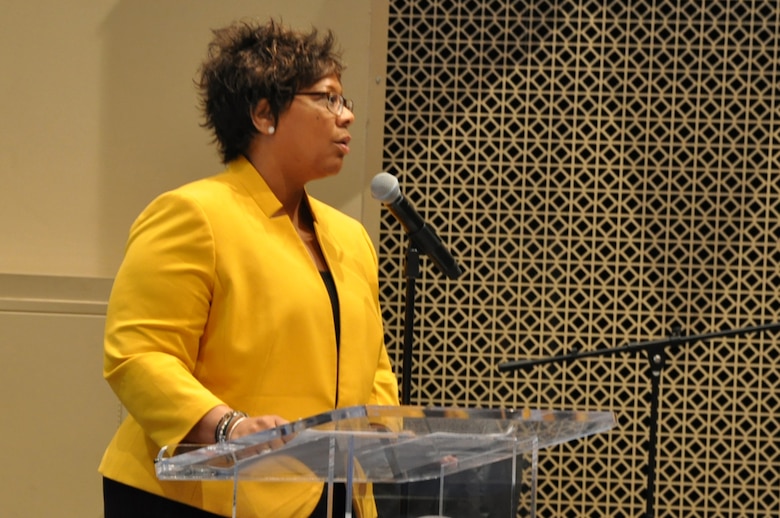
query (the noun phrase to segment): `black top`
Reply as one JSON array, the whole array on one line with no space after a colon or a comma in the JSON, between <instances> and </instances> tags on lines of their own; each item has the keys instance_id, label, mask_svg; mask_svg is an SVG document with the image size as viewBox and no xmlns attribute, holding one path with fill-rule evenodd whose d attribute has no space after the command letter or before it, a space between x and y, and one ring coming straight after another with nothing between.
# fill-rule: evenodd
<instances>
[{"instance_id":1,"label":"black top","mask_svg":"<svg viewBox=\"0 0 780 518\"><path fill-rule=\"evenodd\" d=\"M340 312L337 292L334 280L330 271L321 271L320 273L327 289L331 301L336 337L336 342L338 348L340 344Z\"/></svg>"}]
</instances>

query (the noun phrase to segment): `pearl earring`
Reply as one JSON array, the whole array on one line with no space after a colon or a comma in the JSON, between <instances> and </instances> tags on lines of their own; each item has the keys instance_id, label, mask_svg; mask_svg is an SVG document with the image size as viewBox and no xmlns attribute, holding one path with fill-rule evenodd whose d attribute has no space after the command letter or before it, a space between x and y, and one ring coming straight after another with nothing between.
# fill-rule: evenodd
<instances>
[{"instance_id":1,"label":"pearl earring","mask_svg":"<svg viewBox=\"0 0 780 518\"><path fill-rule=\"evenodd\" d=\"M273 126L269 126L267 130L269 135L273 135L275 132L275 127Z\"/></svg>"}]
</instances>

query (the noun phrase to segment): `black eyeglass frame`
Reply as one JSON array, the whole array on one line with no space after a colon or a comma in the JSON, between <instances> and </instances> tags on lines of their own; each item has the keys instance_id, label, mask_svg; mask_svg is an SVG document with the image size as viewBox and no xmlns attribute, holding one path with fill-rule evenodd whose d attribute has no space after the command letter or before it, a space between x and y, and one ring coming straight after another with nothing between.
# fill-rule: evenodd
<instances>
[{"instance_id":1,"label":"black eyeglass frame","mask_svg":"<svg viewBox=\"0 0 780 518\"><path fill-rule=\"evenodd\" d=\"M343 109L346 107L350 112L354 113L354 101L334 92L297 92L294 96L317 96L327 98L327 104L326 106L329 112L333 113L334 115L339 116L343 113Z\"/></svg>"}]
</instances>

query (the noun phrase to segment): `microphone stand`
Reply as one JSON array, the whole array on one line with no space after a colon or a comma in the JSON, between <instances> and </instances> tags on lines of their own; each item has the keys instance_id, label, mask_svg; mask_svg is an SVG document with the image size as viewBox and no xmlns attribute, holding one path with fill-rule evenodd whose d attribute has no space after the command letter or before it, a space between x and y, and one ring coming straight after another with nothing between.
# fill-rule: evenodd
<instances>
[{"instance_id":1,"label":"microphone stand","mask_svg":"<svg viewBox=\"0 0 780 518\"><path fill-rule=\"evenodd\" d=\"M563 355L534 360L523 360L503 363L498 365L498 370L503 372L517 370L543 364L554 363L564 363L579 359L610 355L627 352L645 352L649 361L651 381L650 421L646 499L646 507L645 518L652 518L654 514L655 488L655 473L657 466L657 449L660 383L661 374L666 364L667 349L698 341L707 341L718 338L780 329L780 323L773 323L764 325L731 330L720 331L701 335L681 336L681 329L679 325L673 326L670 336L665 339L635 343L616 348L605 348L582 352L578 351Z\"/></svg>"},{"instance_id":2,"label":"microphone stand","mask_svg":"<svg viewBox=\"0 0 780 518\"><path fill-rule=\"evenodd\" d=\"M420 276L420 256L419 251L413 242L410 242L407 252L404 268L404 276L406 280L403 351L402 362L402 377L401 400L402 405L409 405L411 400L411 379L414 343L414 321L415 313L416 281ZM399 516L407 516L410 502L410 483L402 483L400 489Z\"/></svg>"},{"instance_id":3,"label":"microphone stand","mask_svg":"<svg viewBox=\"0 0 780 518\"><path fill-rule=\"evenodd\" d=\"M414 318L415 316L414 305L416 294L416 279L420 277L420 266L419 251L412 241L407 250L405 269L406 288L405 297L404 338L403 345L401 401L403 405L409 405L411 400L411 378L414 342Z\"/></svg>"}]
</instances>

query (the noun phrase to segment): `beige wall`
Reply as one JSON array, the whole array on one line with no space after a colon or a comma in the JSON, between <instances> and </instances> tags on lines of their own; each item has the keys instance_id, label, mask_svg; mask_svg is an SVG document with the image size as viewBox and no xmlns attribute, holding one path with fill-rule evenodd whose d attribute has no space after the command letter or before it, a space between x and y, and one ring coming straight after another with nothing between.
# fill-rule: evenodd
<instances>
[{"instance_id":1,"label":"beige wall","mask_svg":"<svg viewBox=\"0 0 780 518\"><path fill-rule=\"evenodd\" d=\"M371 177L380 170L387 20L387 0L228 1L224 0L36 0L0 0L0 243L0 389L4 399L0 437L8 453L0 483L0 517L56 516L61 517L101 517L100 479L95 467L121 416L121 408L100 376L103 317L111 280L120 261L129 224L146 203L163 190L218 171L221 166L207 133L199 127L193 80L213 28L237 18L273 15L294 26L334 29L349 67L344 79L346 93L355 99L358 119L352 129L354 149L341 175L311 186L314 194L362 220L376 239L380 206L367 194Z\"/></svg>"},{"instance_id":2,"label":"beige wall","mask_svg":"<svg viewBox=\"0 0 780 518\"><path fill-rule=\"evenodd\" d=\"M129 225L146 203L163 190L218 171L221 166L207 132L200 127L193 81L213 29L238 18L276 16L292 26L330 28L336 32L349 68L344 78L346 92L356 100L358 118L353 128L353 152L340 176L313 185L314 193L358 218L364 218L375 236L379 207L365 196L371 177L380 170L387 12L386 0L281 0L277 1L223 0L40 0L33 2L6 0L0 3L0 64L0 223L0 273L89 277L112 277L118 265Z\"/></svg>"},{"instance_id":3,"label":"beige wall","mask_svg":"<svg viewBox=\"0 0 780 518\"><path fill-rule=\"evenodd\" d=\"M100 348L103 327L106 296L111 282L107 280L2 275L0 279L0 391L3 395L1 438L5 451L6 468L0 475L0 516L18 518L51 516L88 518L101 516L100 477L96 470L102 451L119 422L121 407L102 378Z\"/></svg>"}]
</instances>

